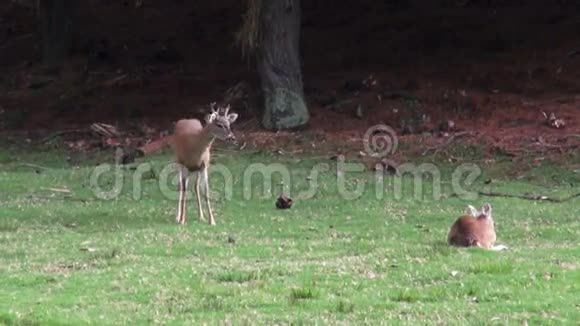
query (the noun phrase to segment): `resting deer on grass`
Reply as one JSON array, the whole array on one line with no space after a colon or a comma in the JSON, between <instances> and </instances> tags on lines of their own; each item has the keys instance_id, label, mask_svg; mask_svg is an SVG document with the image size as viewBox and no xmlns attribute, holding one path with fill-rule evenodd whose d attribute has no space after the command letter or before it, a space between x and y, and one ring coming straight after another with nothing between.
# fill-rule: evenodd
<instances>
[{"instance_id":1,"label":"resting deer on grass","mask_svg":"<svg viewBox=\"0 0 580 326\"><path fill-rule=\"evenodd\" d=\"M235 139L230 127L233 122L239 117L236 113L229 113L230 106L216 108L216 104L212 102L211 107L212 112L205 117L206 123L204 128L198 119L183 119L178 121L175 126L173 141L173 145L176 157L176 161L179 171L179 197L178 210L176 219L178 224L185 224L186 220L185 216L187 191L188 182L190 172L195 180L195 194L197 203L199 220L203 221L205 220L200 196L203 195L209 217L208 221L210 225L216 225L210 202L210 193L208 175L208 170L210 162L210 153L212 144L216 138L223 140L231 140Z\"/></svg>"},{"instance_id":2,"label":"resting deer on grass","mask_svg":"<svg viewBox=\"0 0 580 326\"><path fill-rule=\"evenodd\" d=\"M490 204L487 203L483 205L481 212L469 205L466 210L466 215L459 217L452 226L448 235L448 243L451 245L464 247L475 246L496 251L507 249L507 247L503 245L499 245L495 246L496 236L493 217L492 219L492 208Z\"/></svg>"}]
</instances>

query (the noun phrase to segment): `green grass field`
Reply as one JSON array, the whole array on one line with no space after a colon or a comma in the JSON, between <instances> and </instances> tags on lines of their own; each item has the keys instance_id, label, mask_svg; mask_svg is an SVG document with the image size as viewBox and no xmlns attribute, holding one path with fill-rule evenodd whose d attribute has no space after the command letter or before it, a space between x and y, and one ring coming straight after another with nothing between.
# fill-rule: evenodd
<instances>
[{"instance_id":1,"label":"green grass field","mask_svg":"<svg viewBox=\"0 0 580 326\"><path fill-rule=\"evenodd\" d=\"M125 187L119 196L111 201L95 198L89 180L98 158L81 158L81 167L67 162L65 153L52 150L18 150L6 147L0 151L0 324L15 325L104 324L313 325L343 324L362 325L521 325L525 320L531 325L576 325L580 319L580 198L561 204L498 198L478 198L468 201L451 196L451 165L441 165L442 197L433 201L430 182L426 180L424 198L415 198L412 175L403 176L403 193L396 197L393 191L394 177L384 178L385 198L377 199L373 172L346 172L347 187L351 189L356 181L366 181L367 188L360 198L348 200L339 194L335 161L302 157L274 156L262 153L217 153L214 160L231 170L233 191L229 200L225 198L223 179L212 174L213 205L218 225L214 227L197 222L195 203L189 200L188 225L175 225L176 201L167 197L159 186L160 171L172 156L162 155L143 161L153 163L155 174L145 174L138 200L133 199L133 169L123 169ZM510 162L482 165L483 173L470 188L517 193L536 193L559 197L577 191L580 185L580 174L550 165L538 168L518 180L508 180L501 172ZM509 246L509 251L497 252L447 247L445 240L448 228L468 203L479 207L488 200L493 206L499 243ZM291 171L293 192L308 189L310 169L318 163L328 163L331 170L318 174L318 190L312 199L295 198L293 209L277 210L274 205L278 187L262 194L260 182L243 182L244 170L253 163L281 163ZM103 185L111 184L111 175L101 178ZM489 185L483 184L490 176L495 180ZM68 188L69 193L48 188Z\"/></svg>"}]
</instances>

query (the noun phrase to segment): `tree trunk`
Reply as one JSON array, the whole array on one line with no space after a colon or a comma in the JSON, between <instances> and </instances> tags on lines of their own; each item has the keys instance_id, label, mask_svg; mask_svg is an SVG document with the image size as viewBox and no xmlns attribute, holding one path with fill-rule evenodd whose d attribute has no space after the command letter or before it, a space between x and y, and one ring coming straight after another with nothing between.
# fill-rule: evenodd
<instances>
[{"instance_id":1,"label":"tree trunk","mask_svg":"<svg viewBox=\"0 0 580 326\"><path fill-rule=\"evenodd\" d=\"M299 49L301 15L300 0L263 0L262 5L261 23L262 29L262 41L258 55L258 70L264 95L264 111L262 123L265 128L272 130L291 129L303 126L308 123L309 115L304 98Z\"/></svg>"},{"instance_id":2,"label":"tree trunk","mask_svg":"<svg viewBox=\"0 0 580 326\"><path fill-rule=\"evenodd\" d=\"M57 65L63 62L68 57L70 49L72 30L72 26L74 14L74 7L79 0L39 0L39 11L40 25L42 40L42 59L44 64L51 65Z\"/></svg>"}]
</instances>

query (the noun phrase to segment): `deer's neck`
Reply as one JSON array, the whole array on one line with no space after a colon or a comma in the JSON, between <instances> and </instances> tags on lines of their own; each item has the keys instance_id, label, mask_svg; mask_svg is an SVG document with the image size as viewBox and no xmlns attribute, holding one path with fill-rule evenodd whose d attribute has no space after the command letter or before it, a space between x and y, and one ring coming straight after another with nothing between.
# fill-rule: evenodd
<instances>
[{"instance_id":1,"label":"deer's neck","mask_svg":"<svg viewBox=\"0 0 580 326\"><path fill-rule=\"evenodd\" d=\"M198 142L196 146L197 147L198 147L201 153L206 152L204 151L209 151L214 140L215 140L215 136L210 131L208 126L207 126L202 129L202 130L199 135Z\"/></svg>"}]
</instances>

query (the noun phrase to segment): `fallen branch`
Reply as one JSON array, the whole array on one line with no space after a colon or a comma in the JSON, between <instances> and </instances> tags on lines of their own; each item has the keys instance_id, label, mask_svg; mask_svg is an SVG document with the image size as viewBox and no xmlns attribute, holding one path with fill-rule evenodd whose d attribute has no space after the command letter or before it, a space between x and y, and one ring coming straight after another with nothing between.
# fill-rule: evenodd
<instances>
[{"instance_id":1,"label":"fallen branch","mask_svg":"<svg viewBox=\"0 0 580 326\"><path fill-rule=\"evenodd\" d=\"M474 135L474 132L465 131L452 134L445 142L439 145L427 148L422 154L423 156L427 155L430 151L434 151L433 155L436 155L451 144L454 140L463 136L470 135Z\"/></svg>"},{"instance_id":2,"label":"fallen branch","mask_svg":"<svg viewBox=\"0 0 580 326\"><path fill-rule=\"evenodd\" d=\"M81 133L91 133L91 130L84 128L82 129L72 129L60 131L52 134L44 138L39 141L41 143L46 143L58 137L70 134Z\"/></svg>"},{"instance_id":3,"label":"fallen branch","mask_svg":"<svg viewBox=\"0 0 580 326\"><path fill-rule=\"evenodd\" d=\"M17 166L22 166L31 168L36 169L40 169L47 170L52 169L52 168L39 165L35 164L27 163L18 163Z\"/></svg>"},{"instance_id":4,"label":"fallen branch","mask_svg":"<svg viewBox=\"0 0 580 326\"><path fill-rule=\"evenodd\" d=\"M115 137L119 137L120 135L119 131L113 126L108 124L100 123L94 123L89 127L92 131L100 136L105 137L113 138Z\"/></svg>"},{"instance_id":5,"label":"fallen branch","mask_svg":"<svg viewBox=\"0 0 580 326\"><path fill-rule=\"evenodd\" d=\"M88 199L78 198L70 196L53 196L33 195L28 195L27 197L31 199L42 199L57 200L61 200L85 203L90 202L95 200Z\"/></svg>"},{"instance_id":6,"label":"fallen branch","mask_svg":"<svg viewBox=\"0 0 580 326\"><path fill-rule=\"evenodd\" d=\"M580 192L563 198L555 198L546 196L538 195L529 195L511 194L492 192L488 192L478 191L477 193L482 196L493 197L510 198L514 198L526 200L537 201L545 201L555 203L563 203L579 197L580 197Z\"/></svg>"}]
</instances>

